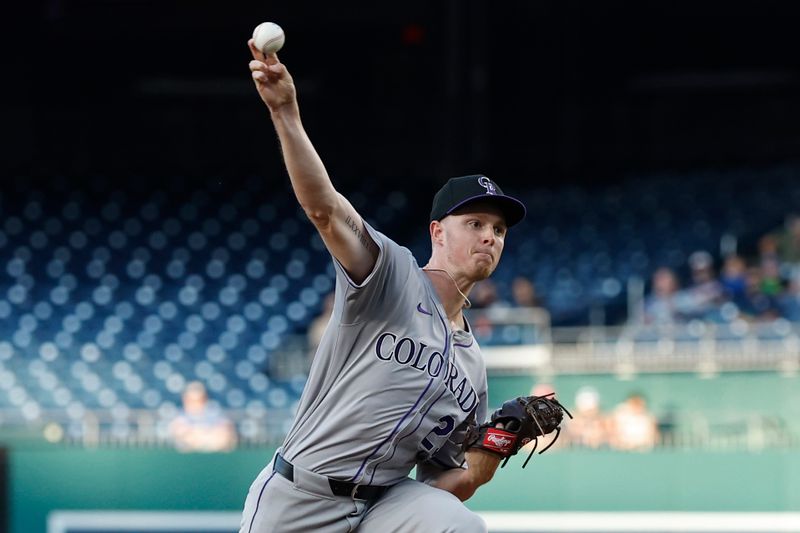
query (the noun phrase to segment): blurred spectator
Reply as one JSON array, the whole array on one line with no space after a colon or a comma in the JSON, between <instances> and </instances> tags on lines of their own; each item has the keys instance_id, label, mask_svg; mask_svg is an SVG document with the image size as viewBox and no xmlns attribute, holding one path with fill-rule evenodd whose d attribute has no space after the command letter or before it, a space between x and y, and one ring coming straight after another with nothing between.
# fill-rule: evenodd
<instances>
[{"instance_id":1,"label":"blurred spectator","mask_svg":"<svg viewBox=\"0 0 800 533\"><path fill-rule=\"evenodd\" d=\"M777 236L778 244L778 254L782 261L791 265L800 265L800 214L792 213L786 219L784 231Z\"/></svg>"},{"instance_id":2,"label":"blurred spectator","mask_svg":"<svg viewBox=\"0 0 800 533\"><path fill-rule=\"evenodd\" d=\"M610 444L614 449L628 451L646 451L652 449L658 441L659 436L656 418L648 410L645 398L640 393L631 393L626 400L615 408L610 420Z\"/></svg>"},{"instance_id":3,"label":"blurred spectator","mask_svg":"<svg viewBox=\"0 0 800 533\"><path fill-rule=\"evenodd\" d=\"M532 441L521 448L522 451L529 453L535 447L540 450L550 445L556 434L555 432L554 432L544 436L540 436L537 443ZM530 392L530 396L545 396L555 392L553 385L546 382L534 384ZM557 447L562 447L562 443L563 435L561 435L558 442L554 445ZM566 425L562 420L562 428ZM555 395L551 397L557 398ZM567 419L566 414L564 419Z\"/></svg>"},{"instance_id":4,"label":"blurred spectator","mask_svg":"<svg viewBox=\"0 0 800 533\"><path fill-rule=\"evenodd\" d=\"M496 286L493 281L489 279L484 280L479 282L474 286L472 291L469 296L472 309L487 309L498 304L498 295Z\"/></svg>"},{"instance_id":5,"label":"blurred spectator","mask_svg":"<svg viewBox=\"0 0 800 533\"><path fill-rule=\"evenodd\" d=\"M321 313L313 319L308 328L307 333L307 341L309 353L309 359L313 359L320 342L330 320L334 305L335 297L332 291L324 298Z\"/></svg>"},{"instance_id":6,"label":"blurred spectator","mask_svg":"<svg viewBox=\"0 0 800 533\"><path fill-rule=\"evenodd\" d=\"M651 293L645 301L644 317L645 323L662 325L669 324L679 321L678 304L678 292L679 286L677 278L674 272L665 266L656 270L652 277L652 286Z\"/></svg>"},{"instance_id":7,"label":"blurred spectator","mask_svg":"<svg viewBox=\"0 0 800 533\"><path fill-rule=\"evenodd\" d=\"M800 275L795 274L790 280L787 290L782 294L778 300L778 304L781 311L781 315L788 320L793 321L800 321Z\"/></svg>"},{"instance_id":8,"label":"blurred spectator","mask_svg":"<svg viewBox=\"0 0 800 533\"><path fill-rule=\"evenodd\" d=\"M470 305L470 309L481 310L489 309L498 304L498 298L497 289L493 281L489 279L486 279L477 283L469 295ZM491 342L494 330L492 322L486 314L482 313L470 314L470 323L473 329L473 333L479 342L483 342L487 343Z\"/></svg>"},{"instance_id":9,"label":"blurred spectator","mask_svg":"<svg viewBox=\"0 0 800 533\"><path fill-rule=\"evenodd\" d=\"M774 298L781 294L783 290L783 282L781 278L780 267L780 261L776 258L766 258L762 260L761 269L761 292L768 297Z\"/></svg>"},{"instance_id":10,"label":"blurred spectator","mask_svg":"<svg viewBox=\"0 0 800 533\"><path fill-rule=\"evenodd\" d=\"M738 307L741 308L746 299L747 285L747 280L746 273L747 267L744 259L734 253L725 258L722 270L720 281L724 292L727 298Z\"/></svg>"},{"instance_id":11,"label":"blurred spectator","mask_svg":"<svg viewBox=\"0 0 800 533\"><path fill-rule=\"evenodd\" d=\"M752 267L747 269L746 276L746 285L745 298L739 307L742 314L747 318L753 320L771 320L779 316L779 310L777 297L765 294L763 290L764 285L761 270L757 267Z\"/></svg>"},{"instance_id":12,"label":"blurred spectator","mask_svg":"<svg viewBox=\"0 0 800 533\"><path fill-rule=\"evenodd\" d=\"M517 307L544 307L544 304L542 300L538 295L534 284L527 278L523 276L516 276L512 282L512 293L513 305Z\"/></svg>"},{"instance_id":13,"label":"blurred spectator","mask_svg":"<svg viewBox=\"0 0 800 533\"><path fill-rule=\"evenodd\" d=\"M600 411L600 397L598 392L594 387L584 386L577 391L575 398L575 409L573 413L573 419L566 424L565 437L570 446L584 447L596 449L608 445L608 418Z\"/></svg>"},{"instance_id":14,"label":"blurred spectator","mask_svg":"<svg viewBox=\"0 0 800 533\"><path fill-rule=\"evenodd\" d=\"M779 239L779 254L784 261L793 264L800 264L800 215L793 213L788 216L785 224L786 228L784 232Z\"/></svg>"},{"instance_id":15,"label":"blurred spectator","mask_svg":"<svg viewBox=\"0 0 800 533\"><path fill-rule=\"evenodd\" d=\"M230 451L235 447L237 439L233 424L218 409L214 409L209 406L206 390L202 383L196 381L188 383L182 395L183 413L174 419L170 425L170 434L177 449L183 452L211 452Z\"/></svg>"},{"instance_id":16,"label":"blurred spectator","mask_svg":"<svg viewBox=\"0 0 800 533\"><path fill-rule=\"evenodd\" d=\"M722 287L715 275L712 256L707 251L696 251L690 255L689 262L692 284L681 294L681 310L687 319L713 319L724 300Z\"/></svg>"},{"instance_id":17,"label":"blurred spectator","mask_svg":"<svg viewBox=\"0 0 800 533\"><path fill-rule=\"evenodd\" d=\"M758 248L759 258L761 262L772 259L779 259L778 246L778 238L774 235L770 234L766 234L759 239L758 244Z\"/></svg>"},{"instance_id":18,"label":"blurred spectator","mask_svg":"<svg viewBox=\"0 0 800 533\"><path fill-rule=\"evenodd\" d=\"M555 392L554 388L552 384L545 382L541 382L543 383L538 383L532 387L530 395L535 396L545 396L549 394L553 394Z\"/></svg>"}]
</instances>

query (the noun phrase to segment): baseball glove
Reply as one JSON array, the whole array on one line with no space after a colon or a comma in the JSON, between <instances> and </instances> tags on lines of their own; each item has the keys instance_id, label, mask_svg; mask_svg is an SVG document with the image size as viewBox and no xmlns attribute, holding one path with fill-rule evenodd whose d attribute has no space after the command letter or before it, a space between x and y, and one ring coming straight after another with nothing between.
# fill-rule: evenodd
<instances>
[{"instance_id":1,"label":"baseball glove","mask_svg":"<svg viewBox=\"0 0 800 533\"><path fill-rule=\"evenodd\" d=\"M534 446L524 464L524 469L538 445L538 437L557 431L556 435L549 445L538 453L543 453L553 445L560 434L560 424L565 413L572 418L568 410L551 393L543 396L518 397L507 401L492 414L489 421L479 426L476 424L470 425L464 443L464 449L479 448L505 458L502 467L506 465L510 457L518 453L519 449L533 440Z\"/></svg>"}]
</instances>

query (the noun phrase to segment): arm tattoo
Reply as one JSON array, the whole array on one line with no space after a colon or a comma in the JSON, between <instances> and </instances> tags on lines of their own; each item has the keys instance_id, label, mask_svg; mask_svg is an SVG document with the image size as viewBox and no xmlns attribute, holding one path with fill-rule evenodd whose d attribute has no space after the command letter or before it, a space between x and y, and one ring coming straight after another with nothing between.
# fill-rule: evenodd
<instances>
[{"instance_id":1,"label":"arm tattoo","mask_svg":"<svg viewBox=\"0 0 800 533\"><path fill-rule=\"evenodd\" d=\"M357 223L348 215L345 221L347 225L353 232L357 237L364 248L372 253L375 249L376 245L371 239L368 235L359 228Z\"/></svg>"}]
</instances>

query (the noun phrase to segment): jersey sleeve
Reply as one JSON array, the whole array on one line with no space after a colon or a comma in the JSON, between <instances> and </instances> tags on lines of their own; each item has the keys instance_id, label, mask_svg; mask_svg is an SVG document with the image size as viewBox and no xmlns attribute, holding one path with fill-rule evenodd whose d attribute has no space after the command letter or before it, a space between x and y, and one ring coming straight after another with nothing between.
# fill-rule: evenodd
<instances>
[{"instance_id":1,"label":"jersey sleeve","mask_svg":"<svg viewBox=\"0 0 800 533\"><path fill-rule=\"evenodd\" d=\"M353 281L339 261L334 257L333 259L336 271L337 289L337 298L343 298L341 315L343 324L356 324L374 317L374 312L385 306L394 306L407 285L408 279L416 263L410 251L396 243L364 222L365 227L380 250L372 271L363 282L357 283Z\"/></svg>"}]
</instances>

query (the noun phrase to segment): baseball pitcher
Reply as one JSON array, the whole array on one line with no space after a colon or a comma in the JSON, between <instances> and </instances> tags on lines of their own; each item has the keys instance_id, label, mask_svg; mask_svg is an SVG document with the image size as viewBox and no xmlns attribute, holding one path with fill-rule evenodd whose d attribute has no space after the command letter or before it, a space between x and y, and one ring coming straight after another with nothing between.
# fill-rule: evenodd
<instances>
[{"instance_id":1,"label":"baseball pitcher","mask_svg":"<svg viewBox=\"0 0 800 533\"><path fill-rule=\"evenodd\" d=\"M545 398L521 398L507 402L490 417L487 411L487 377L482 355L463 312L474 284L490 276L501 258L508 229L525 217L525 207L483 174L450 179L433 198L429 230L433 250L429 261L421 269L410 252L364 222L348 200L336 191L320 158L304 130L291 75L275 54L265 55L248 42L253 58L249 65L257 91L270 111L296 198L319 233L333 259L337 271L334 311L316 353L293 425L280 449L252 484L244 506L241 527L243 533L290 532L412 532L486 532L485 523L461 503L492 477L500 461L516 453L527 442L558 428L562 413L556 401ZM408 478L416 466L416 479Z\"/></svg>"}]
</instances>

